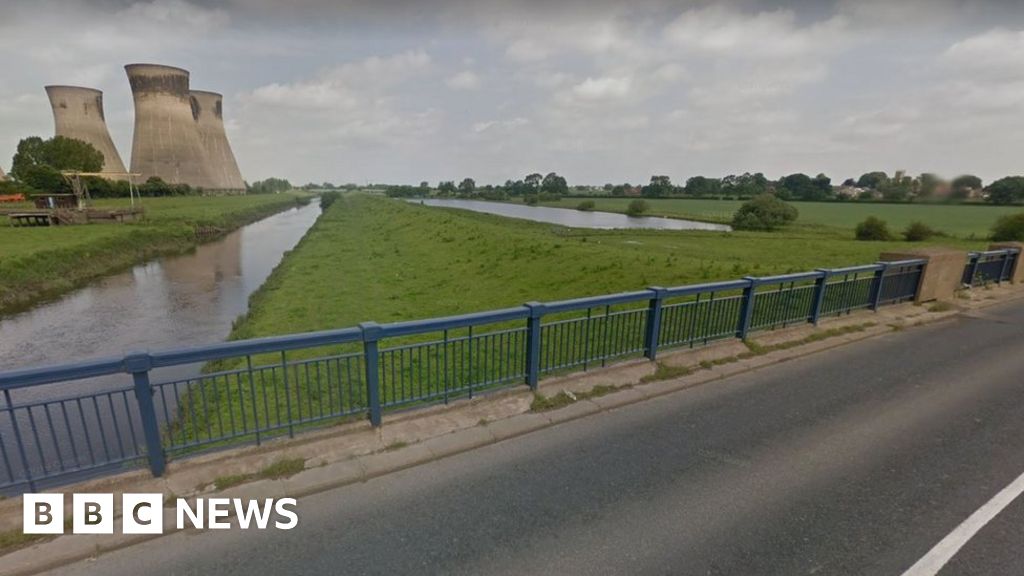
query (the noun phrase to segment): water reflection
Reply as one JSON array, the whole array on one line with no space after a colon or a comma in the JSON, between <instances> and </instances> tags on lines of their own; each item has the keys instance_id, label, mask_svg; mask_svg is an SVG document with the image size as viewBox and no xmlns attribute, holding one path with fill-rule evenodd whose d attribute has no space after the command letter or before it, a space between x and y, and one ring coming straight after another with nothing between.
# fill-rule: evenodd
<instances>
[{"instance_id":1,"label":"water reflection","mask_svg":"<svg viewBox=\"0 0 1024 576\"><path fill-rule=\"evenodd\" d=\"M634 217L623 214L593 211L581 211L572 209L536 206L473 200L449 199L418 199L409 201L426 205L457 208L469 210L578 228L607 229L644 229L730 231L730 227L726 225L662 217Z\"/></svg>"},{"instance_id":2,"label":"water reflection","mask_svg":"<svg viewBox=\"0 0 1024 576\"><path fill-rule=\"evenodd\" d=\"M228 335L233 320L246 311L249 296L261 285L286 252L294 247L318 216L320 208L314 203L286 211L246 226L217 241L200 246L191 254L160 259L134 267L128 271L101 279L58 300L0 321L0 370L120 355L132 350L173 348L221 341Z\"/></svg>"}]
</instances>

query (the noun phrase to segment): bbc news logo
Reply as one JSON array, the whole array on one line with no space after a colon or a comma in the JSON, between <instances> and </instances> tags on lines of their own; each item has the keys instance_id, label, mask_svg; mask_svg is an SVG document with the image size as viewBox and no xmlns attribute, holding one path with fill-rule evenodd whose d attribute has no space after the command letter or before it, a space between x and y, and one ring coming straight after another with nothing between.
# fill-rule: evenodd
<instances>
[{"instance_id":1,"label":"bbc news logo","mask_svg":"<svg viewBox=\"0 0 1024 576\"><path fill-rule=\"evenodd\" d=\"M188 528L217 530L233 528L232 518L240 529L267 529L292 530L298 523L295 498L267 499L216 498L196 498L194 504L180 497L174 504L175 526L179 531ZM106 493L72 493L71 534L114 534L115 494ZM164 514L164 495L157 493L124 493L121 499L121 534L161 534L165 531ZM65 494L31 493L23 495L23 533L28 534L64 534L66 529L64 518L65 506Z\"/></svg>"}]
</instances>

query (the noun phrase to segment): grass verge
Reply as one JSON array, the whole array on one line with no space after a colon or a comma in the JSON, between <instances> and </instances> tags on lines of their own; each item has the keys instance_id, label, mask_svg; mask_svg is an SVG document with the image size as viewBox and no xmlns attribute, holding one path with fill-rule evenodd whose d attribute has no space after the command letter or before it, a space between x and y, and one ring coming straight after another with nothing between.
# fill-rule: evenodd
<instances>
[{"instance_id":1,"label":"grass verge","mask_svg":"<svg viewBox=\"0 0 1024 576\"><path fill-rule=\"evenodd\" d=\"M218 477L213 482L215 489L219 491L255 480L268 479L277 479L288 478L305 470L305 458L283 458L254 473L229 475Z\"/></svg>"}]
</instances>

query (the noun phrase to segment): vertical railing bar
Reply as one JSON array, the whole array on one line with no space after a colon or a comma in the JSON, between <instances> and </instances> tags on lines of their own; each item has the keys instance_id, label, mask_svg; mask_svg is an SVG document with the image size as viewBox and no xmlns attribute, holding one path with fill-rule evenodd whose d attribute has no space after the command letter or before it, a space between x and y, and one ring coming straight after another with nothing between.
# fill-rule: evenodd
<instances>
[{"instance_id":1,"label":"vertical railing bar","mask_svg":"<svg viewBox=\"0 0 1024 576\"><path fill-rule=\"evenodd\" d=\"M31 491L36 493L36 486L26 454L23 440L17 420L17 416L9 388L3 390L5 402L8 408L16 443L23 468L23 473L25 480L28 484Z\"/></svg>"}]
</instances>

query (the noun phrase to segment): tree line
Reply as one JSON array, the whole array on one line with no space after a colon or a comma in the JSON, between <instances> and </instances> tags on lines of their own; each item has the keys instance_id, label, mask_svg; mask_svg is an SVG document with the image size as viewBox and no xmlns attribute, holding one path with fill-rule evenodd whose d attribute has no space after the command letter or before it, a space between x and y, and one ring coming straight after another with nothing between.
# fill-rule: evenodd
<instances>
[{"instance_id":1,"label":"tree line","mask_svg":"<svg viewBox=\"0 0 1024 576\"><path fill-rule=\"evenodd\" d=\"M71 183L63 176L62 171L97 173L103 171L104 157L93 145L80 140L59 136L48 139L34 136L20 140L11 164L10 180L0 182L0 194L22 194L26 196L43 193L58 194L73 192ZM203 189L185 184L168 183L157 177L152 177L141 183L136 183L136 190L139 195L152 197L198 195L204 193ZM129 181L90 176L81 178L91 197L100 198L128 197L131 193ZM294 188L287 179L269 178L265 180L246 184L247 194L268 194L285 192Z\"/></svg>"},{"instance_id":2,"label":"tree line","mask_svg":"<svg viewBox=\"0 0 1024 576\"><path fill-rule=\"evenodd\" d=\"M994 204L1024 203L1024 176L1011 176L999 179L985 186L979 177L967 174L948 181L933 173L910 176L898 171L892 176L880 171L872 171L846 180L840 185L834 185L830 177L822 173L812 177L803 173L793 173L772 181L762 173L746 173L719 178L696 176L688 178L683 185L674 184L668 175L652 175L646 185L606 184L601 188L580 186L570 188L565 178L554 172L544 175L533 173L519 180L507 180L504 184L479 186L473 178L465 178L457 184L454 180L440 181L434 189L425 180L418 186L386 186L387 195L398 197L414 197L433 196L501 200L511 198L524 198L528 201L544 201L568 195L606 195L618 197L732 199L749 199L768 193L785 200L808 201L952 202L985 201Z\"/></svg>"}]
</instances>

